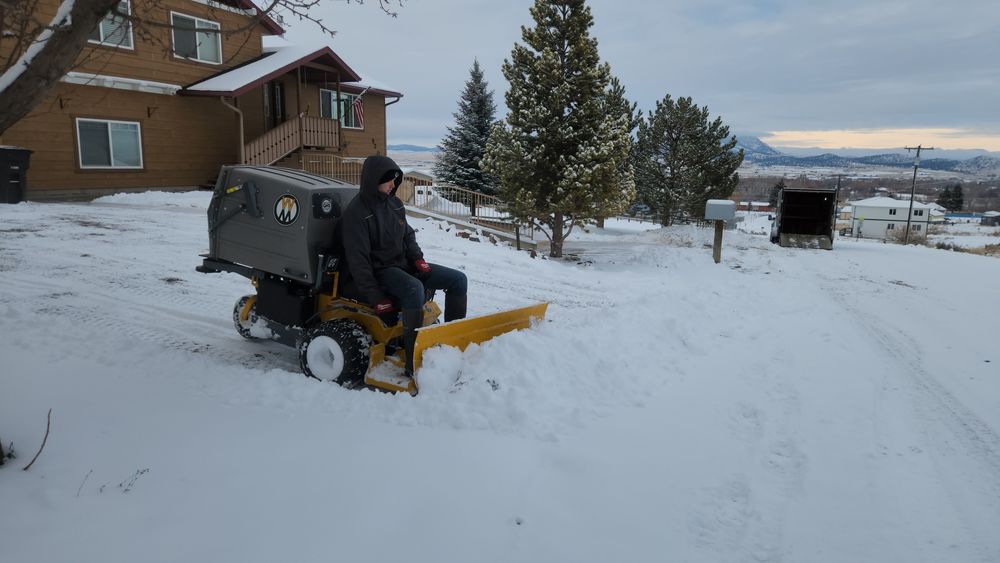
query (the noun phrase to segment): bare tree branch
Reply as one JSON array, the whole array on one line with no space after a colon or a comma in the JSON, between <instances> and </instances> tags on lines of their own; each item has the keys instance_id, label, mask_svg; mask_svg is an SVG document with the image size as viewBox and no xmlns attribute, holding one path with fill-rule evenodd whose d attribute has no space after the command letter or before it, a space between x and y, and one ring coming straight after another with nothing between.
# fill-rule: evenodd
<instances>
[{"instance_id":1,"label":"bare tree branch","mask_svg":"<svg viewBox=\"0 0 1000 563\"><path fill-rule=\"evenodd\" d=\"M48 412L47 420L47 424L46 431L44 436L43 441L38 451L32 459L30 463L22 469L25 471L29 470L34 463L37 459L44 448L46 444L50 429L51 423L51 417L52 409L50 408Z\"/></svg>"}]
</instances>

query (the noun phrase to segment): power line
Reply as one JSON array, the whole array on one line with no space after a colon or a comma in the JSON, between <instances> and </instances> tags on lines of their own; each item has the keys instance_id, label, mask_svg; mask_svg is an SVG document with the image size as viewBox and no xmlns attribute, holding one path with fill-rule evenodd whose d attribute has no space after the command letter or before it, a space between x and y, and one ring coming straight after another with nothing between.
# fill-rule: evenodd
<instances>
[{"instance_id":1,"label":"power line","mask_svg":"<svg viewBox=\"0 0 1000 563\"><path fill-rule=\"evenodd\" d=\"M932 147L925 148L920 145L916 147L903 147L909 152L916 149L916 156L914 162L913 178L911 184L911 190L909 206L909 210L907 218L906 229L904 236L904 245L907 245L909 236L913 209L915 186L920 160L920 155L922 150L936 150Z\"/></svg>"}]
</instances>

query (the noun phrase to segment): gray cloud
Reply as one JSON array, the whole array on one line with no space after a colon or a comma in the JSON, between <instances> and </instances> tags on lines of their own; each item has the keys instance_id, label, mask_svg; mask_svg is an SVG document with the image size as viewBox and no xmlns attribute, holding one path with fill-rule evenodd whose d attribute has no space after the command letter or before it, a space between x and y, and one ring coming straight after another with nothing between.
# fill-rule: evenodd
<instances>
[{"instance_id":1,"label":"gray cloud","mask_svg":"<svg viewBox=\"0 0 1000 563\"><path fill-rule=\"evenodd\" d=\"M1000 135L1000 115L996 102L1000 88L1000 3L976 0L836 1L755 0L747 2L692 0L656 3L633 0L591 0L600 52L641 108L648 111L666 94L692 97L738 131L805 130L860 128L953 127ZM520 37L520 25L530 25L530 0L408 0L395 19L385 16L371 0L364 5L326 2L317 12L339 33L330 44L355 68L405 93L403 101L389 108L390 141L435 145L449 124L474 57L480 60L502 113L506 86L499 67ZM287 38L321 40L320 34L307 23L294 23Z\"/></svg>"}]
</instances>

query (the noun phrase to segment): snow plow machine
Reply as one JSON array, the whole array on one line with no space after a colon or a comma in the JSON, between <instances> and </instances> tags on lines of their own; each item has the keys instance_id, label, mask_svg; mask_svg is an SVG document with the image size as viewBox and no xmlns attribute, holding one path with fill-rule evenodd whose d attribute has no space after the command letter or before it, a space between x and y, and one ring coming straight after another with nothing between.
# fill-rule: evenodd
<instances>
[{"instance_id":1,"label":"snow plow machine","mask_svg":"<svg viewBox=\"0 0 1000 563\"><path fill-rule=\"evenodd\" d=\"M237 332L246 339L271 339L297 349L301 370L309 377L334 382L350 388L367 386L393 392L417 393L416 381L402 374L406 359L400 320L381 317L352 290L350 283L341 284L341 273L347 268L332 239L342 209L359 191L358 186L291 169L239 165L222 167L208 211L209 250L196 270L203 273L233 272L250 279L256 293L243 296L236 303L232 315ZM424 350L441 344L465 349L469 344L483 342L501 334L529 327L534 320L544 319L547 303L439 324L441 310L430 294L424 306L424 327L417 330L413 366L418 374ZM387 368L386 361L399 369Z\"/></svg>"}]
</instances>

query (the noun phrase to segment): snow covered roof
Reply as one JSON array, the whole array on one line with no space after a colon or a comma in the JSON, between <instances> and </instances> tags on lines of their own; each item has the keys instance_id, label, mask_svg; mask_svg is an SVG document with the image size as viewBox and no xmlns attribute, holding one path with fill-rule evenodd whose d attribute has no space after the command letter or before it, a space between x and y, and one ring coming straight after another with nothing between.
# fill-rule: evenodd
<instances>
[{"instance_id":1,"label":"snow covered roof","mask_svg":"<svg viewBox=\"0 0 1000 563\"><path fill-rule=\"evenodd\" d=\"M984 218L985 217L993 217L1000 216L1000 211L990 211L983 213Z\"/></svg>"},{"instance_id":2,"label":"snow covered roof","mask_svg":"<svg viewBox=\"0 0 1000 563\"><path fill-rule=\"evenodd\" d=\"M394 97L400 97L403 95L393 88L363 73L358 73L359 80L350 84L345 85L347 90L361 90L370 89L371 92ZM283 37L275 36L262 36L263 50L266 52L276 52L282 49L298 47L297 45L287 40Z\"/></svg>"},{"instance_id":3,"label":"snow covered roof","mask_svg":"<svg viewBox=\"0 0 1000 563\"><path fill-rule=\"evenodd\" d=\"M401 98L401 94L373 80L367 79L353 70L328 45L300 45L292 44L280 37L264 36L264 52L262 56L188 86L182 90L181 94L212 96L239 96L294 69L302 67L305 80L312 83L324 83L332 87L336 82L336 77L321 69L306 65L310 63L322 64L339 72L342 88L350 93L369 89L372 93Z\"/></svg>"},{"instance_id":4,"label":"snow covered roof","mask_svg":"<svg viewBox=\"0 0 1000 563\"><path fill-rule=\"evenodd\" d=\"M901 200L885 197L874 197L851 203L855 208L862 207L897 208L909 208L910 204L910 200ZM915 201L912 204L914 209L929 209L928 205Z\"/></svg>"},{"instance_id":5,"label":"snow covered roof","mask_svg":"<svg viewBox=\"0 0 1000 563\"><path fill-rule=\"evenodd\" d=\"M264 13L256 4L253 0L208 0L207 5L217 4L230 5L250 12L254 15L260 17L260 24L270 32L279 35L284 34L285 30L272 19L269 13Z\"/></svg>"}]
</instances>

